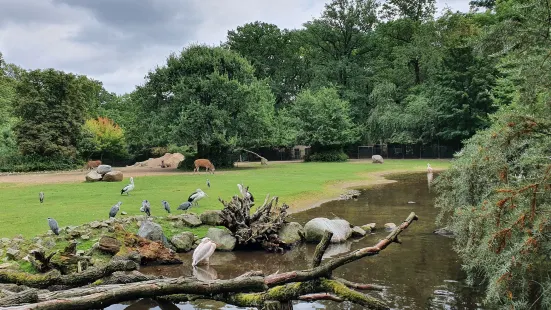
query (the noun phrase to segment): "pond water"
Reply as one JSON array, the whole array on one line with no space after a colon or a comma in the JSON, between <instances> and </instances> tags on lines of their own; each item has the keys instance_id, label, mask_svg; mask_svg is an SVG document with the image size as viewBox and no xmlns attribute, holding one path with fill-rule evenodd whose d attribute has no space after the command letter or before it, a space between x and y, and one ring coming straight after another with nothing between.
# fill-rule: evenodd
<instances>
[{"instance_id":1,"label":"pond water","mask_svg":"<svg viewBox=\"0 0 551 310\"><path fill-rule=\"evenodd\" d=\"M433 196L428 186L426 173L390 177L399 182L374 187L361 191L360 197L356 200L328 202L317 208L291 215L290 220L304 224L309 220L316 217L340 217L355 225L360 225L375 222L378 229L373 233L363 238L329 246L324 259L364 247L375 245L377 241L388 234L383 228L384 223L392 222L398 225L413 211L419 216L419 221L414 222L399 238L404 244L393 244L376 256L366 258L336 269L334 275L356 282L377 284L385 287L384 291L367 293L387 302L392 309L455 309L460 310L481 309L481 293L464 284L465 275L460 268L460 261L452 250L452 239L431 233L436 227L434 223L438 210L433 207ZM201 279L225 279L237 276L252 270L262 270L266 274L307 268L315 249L315 245L301 245L283 254L277 254L260 252L217 252L210 258L210 266L199 269L194 273L190 263L182 265L145 267L140 270L145 273L174 277L183 276L195 276ZM159 304L152 300L144 299L137 302L109 306L108 310L131 309L135 310L156 309L244 309L212 301L200 301L175 305ZM312 302L295 302L294 309L363 309L363 307L348 303L338 303L329 301ZM186 262L191 262L191 252L180 256Z\"/></svg>"}]
</instances>

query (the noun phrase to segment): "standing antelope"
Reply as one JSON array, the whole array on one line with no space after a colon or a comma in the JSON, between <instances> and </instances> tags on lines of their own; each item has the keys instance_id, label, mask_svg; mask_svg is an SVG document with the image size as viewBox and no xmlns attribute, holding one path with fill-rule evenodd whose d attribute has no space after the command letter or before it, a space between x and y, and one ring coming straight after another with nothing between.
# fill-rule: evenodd
<instances>
[{"instance_id":1,"label":"standing antelope","mask_svg":"<svg viewBox=\"0 0 551 310\"><path fill-rule=\"evenodd\" d=\"M198 172L200 168L201 167L202 167L206 168L206 172L210 171L209 170L214 174L215 168L213 164L207 159L198 159L194 161L195 169L194 167L194 172Z\"/></svg>"}]
</instances>

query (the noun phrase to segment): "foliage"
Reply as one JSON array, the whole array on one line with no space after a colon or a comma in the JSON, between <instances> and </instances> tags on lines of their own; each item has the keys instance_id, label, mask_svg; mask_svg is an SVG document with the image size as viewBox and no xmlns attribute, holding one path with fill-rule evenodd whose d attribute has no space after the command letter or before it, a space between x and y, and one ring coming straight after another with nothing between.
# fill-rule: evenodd
<instances>
[{"instance_id":1,"label":"foliage","mask_svg":"<svg viewBox=\"0 0 551 310\"><path fill-rule=\"evenodd\" d=\"M315 154L318 150L329 149L342 149L342 146L353 143L357 141L357 131L350 117L350 108L348 103L340 98L337 91L333 88L322 88L316 91L307 90L298 95L294 108L292 113L296 116L295 127L297 130L297 142L301 144L311 145Z\"/></svg>"},{"instance_id":2,"label":"foliage","mask_svg":"<svg viewBox=\"0 0 551 310\"><path fill-rule=\"evenodd\" d=\"M551 285L549 258L551 254L551 223L549 216L551 209L551 167L549 153L551 146L551 93L548 87L548 81L551 76L551 65L548 59L548 52L551 47L548 31L550 24L548 13L551 8L548 3L534 0L522 1L497 1L495 9L498 22L485 27L484 37L476 47L480 54L499 56L498 68L500 73L492 96L500 110L490 118L491 127L477 133L467 141L461 155L454 162L451 168L439 177L436 186L439 193L436 205L442 209L440 218L456 233L455 250L459 253L471 281L480 280L487 284L486 301L516 309L547 308L551 307L551 295L548 290Z\"/></svg>"},{"instance_id":3,"label":"foliage","mask_svg":"<svg viewBox=\"0 0 551 310\"><path fill-rule=\"evenodd\" d=\"M35 154L40 156L65 157L75 158L76 154L76 146L82 125L86 117L97 102L97 95L101 86L98 82L90 80L83 76L78 76L51 69L46 70L33 70L22 75L21 81L17 84L14 115L20 119L15 128L17 143L22 154L27 155Z\"/></svg>"},{"instance_id":4,"label":"foliage","mask_svg":"<svg viewBox=\"0 0 551 310\"><path fill-rule=\"evenodd\" d=\"M128 155L123 129L112 121L114 120L103 117L99 117L96 119L88 119L83 126L82 132L83 136L79 142L80 146L79 150L87 159L94 155L102 160L105 155L112 157L123 158Z\"/></svg>"},{"instance_id":5,"label":"foliage","mask_svg":"<svg viewBox=\"0 0 551 310\"><path fill-rule=\"evenodd\" d=\"M71 170L82 166L82 162L76 159L65 157L54 157L50 156L46 157L37 155L23 155L16 153L12 154L8 154L0 157L0 172L26 172L45 171L52 170L56 171Z\"/></svg>"},{"instance_id":6,"label":"foliage","mask_svg":"<svg viewBox=\"0 0 551 310\"><path fill-rule=\"evenodd\" d=\"M348 155L341 150L330 150L326 151L321 151L314 153L306 155L303 161L308 162L312 161L317 162L340 162L347 161L348 159Z\"/></svg>"}]
</instances>

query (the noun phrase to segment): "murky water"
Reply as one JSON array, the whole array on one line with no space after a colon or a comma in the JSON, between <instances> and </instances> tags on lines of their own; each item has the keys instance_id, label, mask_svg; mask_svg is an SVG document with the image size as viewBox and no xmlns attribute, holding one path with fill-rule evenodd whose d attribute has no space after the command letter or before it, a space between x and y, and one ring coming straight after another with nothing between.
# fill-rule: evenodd
<instances>
[{"instance_id":1,"label":"murky water","mask_svg":"<svg viewBox=\"0 0 551 310\"><path fill-rule=\"evenodd\" d=\"M370 283L386 286L384 291L367 293L385 300L393 309L455 309L459 310L482 309L480 302L480 293L464 285L464 275L460 268L460 262L451 249L452 239L432 234L435 227L434 221L438 211L433 206L433 197L427 185L427 177L424 173L391 177L399 182L371 188L363 191L358 200L328 202L317 208L291 215L291 219L302 224L315 217L339 217L347 220L356 226L376 222L378 228L375 232L361 239L352 240L345 243L331 245L326 253L326 258L360 248L373 245L387 234L382 227L385 223L392 222L398 225L414 210L420 219L412 225L399 237L403 244L393 244L376 256L363 259L339 268L333 274L355 282ZM311 260L316 245L302 245L284 254L273 254L261 252L217 252L210 258L210 266L199 269L194 274L191 264L191 253L182 254L182 259L190 263L185 265L146 267L141 269L142 272L172 277L183 276L195 276L200 279L225 279L237 276L252 270L261 270L268 274L306 268ZM138 302L118 305L105 308L110 310L127 309L142 310L149 309L241 309L236 307L212 301L204 301L175 305L160 305L151 300L142 300ZM363 309L363 307L348 303L339 303L324 301L315 303L296 302L293 309Z\"/></svg>"}]
</instances>

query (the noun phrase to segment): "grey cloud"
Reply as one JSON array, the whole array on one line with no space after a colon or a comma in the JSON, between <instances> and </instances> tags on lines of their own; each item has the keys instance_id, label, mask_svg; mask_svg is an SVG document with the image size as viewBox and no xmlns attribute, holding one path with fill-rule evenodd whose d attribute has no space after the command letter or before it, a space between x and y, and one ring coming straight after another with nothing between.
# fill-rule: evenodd
<instances>
[{"instance_id":1,"label":"grey cloud","mask_svg":"<svg viewBox=\"0 0 551 310\"><path fill-rule=\"evenodd\" d=\"M33 24L61 24L77 20L79 18L78 14L74 14L67 6L61 4L53 5L50 1L46 0L37 1L33 0L18 0L14 1L6 0L2 0L0 6L0 28L8 24L22 24L26 25Z\"/></svg>"}]
</instances>

